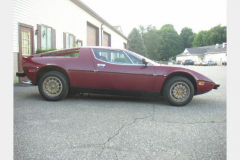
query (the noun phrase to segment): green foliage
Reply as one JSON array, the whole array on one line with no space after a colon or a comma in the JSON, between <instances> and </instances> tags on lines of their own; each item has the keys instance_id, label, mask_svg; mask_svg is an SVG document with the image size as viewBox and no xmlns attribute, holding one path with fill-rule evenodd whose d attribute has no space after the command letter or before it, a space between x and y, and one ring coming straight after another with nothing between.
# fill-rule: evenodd
<instances>
[{"instance_id":1,"label":"green foliage","mask_svg":"<svg viewBox=\"0 0 240 160\"><path fill-rule=\"evenodd\" d=\"M78 47L78 44L77 43L73 43L73 47Z\"/></svg>"},{"instance_id":2,"label":"green foliage","mask_svg":"<svg viewBox=\"0 0 240 160\"><path fill-rule=\"evenodd\" d=\"M158 60L164 59L168 59L175 56L180 53L184 50L182 42L180 37L174 28L173 25L169 24L165 24L160 30L157 30L155 26L149 25L145 28L143 26L139 26L139 32L142 36L142 38L146 47L148 52L147 56L151 59Z\"/></svg>"},{"instance_id":3,"label":"green foliage","mask_svg":"<svg viewBox=\"0 0 240 160\"><path fill-rule=\"evenodd\" d=\"M161 59L168 59L175 56L180 53L183 52L184 48L181 38L178 34L176 30L174 29L173 25L168 25L170 24L166 25L165 25L158 31L159 35L160 44L159 45L159 52Z\"/></svg>"},{"instance_id":4,"label":"green foliage","mask_svg":"<svg viewBox=\"0 0 240 160\"><path fill-rule=\"evenodd\" d=\"M155 60L160 59L160 55L158 51L159 51L159 36L157 32L156 27L150 25L148 26L146 27L148 28L143 28L141 25L139 28L140 31L145 31L140 33L142 33L142 36L143 40L148 52L148 56L150 59L154 59Z\"/></svg>"},{"instance_id":5,"label":"green foliage","mask_svg":"<svg viewBox=\"0 0 240 160\"><path fill-rule=\"evenodd\" d=\"M227 28L228 27L219 25L217 26L216 26L207 31L201 31L194 37L193 46L194 47L206 46L210 45L214 45L218 43L220 43L220 44L227 41L226 36L227 38L226 32Z\"/></svg>"},{"instance_id":6,"label":"green foliage","mask_svg":"<svg viewBox=\"0 0 240 160\"><path fill-rule=\"evenodd\" d=\"M161 29L168 28L174 29L174 26L171 24L166 24L164 25L163 25Z\"/></svg>"},{"instance_id":7,"label":"green foliage","mask_svg":"<svg viewBox=\"0 0 240 160\"><path fill-rule=\"evenodd\" d=\"M36 54L42 53L50 51L57 50L56 48L52 48L48 49L38 49L36 50Z\"/></svg>"},{"instance_id":8,"label":"green foliage","mask_svg":"<svg viewBox=\"0 0 240 160\"><path fill-rule=\"evenodd\" d=\"M188 38L187 43L187 47L184 48L191 48L192 48L193 44L192 46L195 36L196 36L196 33L192 33L194 34ZM191 47L189 47L189 46L190 46Z\"/></svg>"},{"instance_id":9,"label":"green foliage","mask_svg":"<svg viewBox=\"0 0 240 160\"><path fill-rule=\"evenodd\" d=\"M210 39L210 44L214 44L226 42L226 36L227 38L226 31L227 30L226 26L221 27L221 25L217 25L219 26L216 26L210 29L212 30L208 31L211 33L209 33Z\"/></svg>"},{"instance_id":10,"label":"green foliage","mask_svg":"<svg viewBox=\"0 0 240 160\"><path fill-rule=\"evenodd\" d=\"M147 56L147 50L145 46L141 36L139 32L135 27L128 36L128 49L132 51L140 54L144 56Z\"/></svg>"},{"instance_id":11,"label":"green foliage","mask_svg":"<svg viewBox=\"0 0 240 160\"><path fill-rule=\"evenodd\" d=\"M209 45L208 32L209 31L200 31L194 38L193 44L192 42L193 47L197 47Z\"/></svg>"},{"instance_id":12,"label":"green foliage","mask_svg":"<svg viewBox=\"0 0 240 160\"><path fill-rule=\"evenodd\" d=\"M182 29L180 35L181 38L184 46L184 48L190 48L192 47L192 43L195 35L192 30L192 29L186 27Z\"/></svg>"},{"instance_id":13,"label":"green foliage","mask_svg":"<svg viewBox=\"0 0 240 160\"><path fill-rule=\"evenodd\" d=\"M156 60L168 59L177 55L183 52L185 48L197 47L201 46L214 45L217 43L221 43L226 42L226 26L219 25L210 29L209 31L201 31L197 34L193 32L191 28L186 27L182 29L180 35L177 33L172 24L166 24L161 27L158 31L155 26L149 25L146 28L140 25L138 31L135 27L127 38L129 38L128 45L129 43L128 49L148 57L151 59Z\"/></svg>"}]
</instances>

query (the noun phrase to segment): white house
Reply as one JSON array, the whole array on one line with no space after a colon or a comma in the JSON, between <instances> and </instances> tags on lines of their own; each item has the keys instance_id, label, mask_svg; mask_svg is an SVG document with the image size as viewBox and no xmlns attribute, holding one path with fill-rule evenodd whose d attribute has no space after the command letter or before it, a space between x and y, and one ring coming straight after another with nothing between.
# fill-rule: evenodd
<instances>
[{"instance_id":1,"label":"white house","mask_svg":"<svg viewBox=\"0 0 240 160\"><path fill-rule=\"evenodd\" d=\"M14 81L19 81L15 74L18 71L22 71L21 60L23 55L26 56L33 55L37 49L49 49L54 48L59 49L70 48L77 45L80 46L110 46L116 48L125 48L127 43L127 37L121 32L110 24L82 2L78 0L14 0L13 13L13 34L14 74Z\"/></svg>"},{"instance_id":2,"label":"white house","mask_svg":"<svg viewBox=\"0 0 240 160\"><path fill-rule=\"evenodd\" d=\"M223 63L227 63L227 44L225 43L221 44L219 44L208 46L199 47L193 48L186 48L183 53L180 54L176 56L176 61L184 61L190 59L188 60L199 61L213 61L219 65L222 65Z\"/></svg>"}]
</instances>

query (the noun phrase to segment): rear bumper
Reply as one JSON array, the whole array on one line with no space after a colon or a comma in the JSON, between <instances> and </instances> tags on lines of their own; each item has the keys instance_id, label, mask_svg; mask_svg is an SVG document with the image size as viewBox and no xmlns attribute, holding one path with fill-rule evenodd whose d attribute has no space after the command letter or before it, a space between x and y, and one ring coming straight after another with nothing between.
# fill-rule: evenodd
<instances>
[{"instance_id":1,"label":"rear bumper","mask_svg":"<svg viewBox=\"0 0 240 160\"><path fill-rule=\"evenodd\" d=\"M26 76L24 72L16 72L16 76L19 77L25 77Z\"/></svg>"},{"instance_id":2,"label":"rear bumper","mask_svg":"<svg viewBox=\"0 0 240 160\"><path fill-rule=\"evenodd\" d=\"M219 86L220 88L220 84L214 84L216 85L212 88L214 89L218 89Z\"/></svg>"}]
</instances>

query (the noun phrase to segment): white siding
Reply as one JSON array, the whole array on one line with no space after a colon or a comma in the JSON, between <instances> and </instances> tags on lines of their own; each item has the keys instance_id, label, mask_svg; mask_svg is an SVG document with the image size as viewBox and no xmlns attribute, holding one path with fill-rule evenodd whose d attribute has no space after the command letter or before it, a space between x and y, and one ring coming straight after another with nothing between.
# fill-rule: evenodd
<instances>
[{"instance_id":1,"label":"white siding","mask_svg":"<svg viewBox=\"0 0 240 160\"><path fill-rule=\"evenodd\" d=\"M179 56L176 57L176 61L180 60L183 61L189 59L194 60L192 61L210 61L210 60L216 63L218 64L216 65L222 65L223 62L227 62L227 58L226 53L218 53L216 54L207 54L203 56L204 55L200 56L181 56L177 57ZM202 59L203 57L203 60Z\"/></svg>"},{"instance_id":2,"label":"white siding","mask_svg":"<svg viewBox=\"0 0 240 160\"><path fill-rule=\"evenodd\" d=\"M227 58L226 53L220 53L216 54L209 54L205 55L205 61L210 61L210 60L216 63L218 64L216 65L222 65L222 62L227 62Z\"/></svg>"},{"instance_id":3,"label":"white siding","mask_svg":"<svg viewBox=\"0 0 240 160\"><path fill-rule=\"evenodd\" d=\"M125 43L127 44L127 40L124 39L115 32L108 28L107 26L103 25L104 31L105 31L111 35L111 47L118 48L123 48L124 45L122 44Z\"/></svg>"},{"instance_id":4,"label":"white siding","mask_svg":"<svg viewBox=\"0 0 240 160\"><path fill-rule=\"evenodd\" d=\"M18 23L21 23L33 26L34 28L34 33L37 28L37 24L41 24L46 25L55 29L56 31L56 49L63 49L63 32L67 32L72 34L76 36L76 40L78 39L82 40L84 47L87 43L87 21L99 28L99 44L101 44L101 25L102 23L87 13L79 7L72 2L68 0L14 0L13 13L13 52L17 53L19 52L18 37ZM104 26L104 30L111 35L111 47L118 48L123 48L123 43L128 43L125 39L115 32L106 26ZM34 43L35 51L37 48L37 37L38 36L34 35ZM13 62L16 63L16 60ZM17 70L16 68L13 70Z\"/></svg>"},{"instance_id":5,"label":"white siding","mask_svg":"<svg viewBox=\"0 0 240 160\"><path fill-rule=\"evenodd\" d=\"M16 76L16 72L18 72L18 53L13 53L13 78L14 82L18 82L18 77Z\"/></svg>"},{"instance_id":6,"label":"white siding","mask_svg":"<svg viewBox=\"0 0 240 160\"><path fill-rule=\"evenodd\" d=\"M27 24L33 26L35 31L37 28L37 24L43 24L51 27L56 29L56 48L59 49L63 48L63 32L68 32L76 36L76 39L79 39L83 41L83 45L86 45L87 37L86 32L87 28L87 21L96 26L100 29L102 23L97 20L84 11L79 7L70 1L68 0L40 0L42 1L36 0L15 0L14 3L13 21L14 23L14 49L13 47L14 52L18 52L18 23L22 23ZM118 34L110 29L106 26L104 26L104 30L110 34L111 34L111 46L118 48L123 48L123 44L128 42ZM35 44L35 49L37 49L37 37L35 34L34 38ZM101 36L99 36L99 42L101 42Z\"/></svg>"},{"instance_id":7,"label":"white siding","mask_svg":"<svg viewBox=\"0 0 240 160\"><path fill-rule=\"evenodd\" d=\"M190 60L197 61L201 61L201 58L199 56L185 55L187 56L182 56L176 57L176 61L180 60L181 61Z\"/></svg>"}]
</instances>

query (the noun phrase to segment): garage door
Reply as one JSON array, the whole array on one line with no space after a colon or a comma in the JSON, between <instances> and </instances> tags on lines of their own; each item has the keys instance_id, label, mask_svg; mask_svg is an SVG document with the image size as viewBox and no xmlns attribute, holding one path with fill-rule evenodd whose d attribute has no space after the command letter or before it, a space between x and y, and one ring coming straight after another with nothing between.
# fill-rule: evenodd
<instances>
[{"instance_id":1,"label":"garage door","mask_svg":"<svg viewBox=\"0 0 240 160\"><path fill-rule=\"evenodd\" d=\"M87 25L87 46L97 46L99 45L98 34L99 33L98 28L89 23Z\"/></svg>"},{"instance_id":2,"label":"garage door","mask_svg":"<svg viewBox=\"0 0 240 160\"><path fill-rule=\"evenodd\" d=\"M110 48L111 44L111 35L105 32L103 32L103 46L109 46Z\"/></svg>"}]
</instances>

